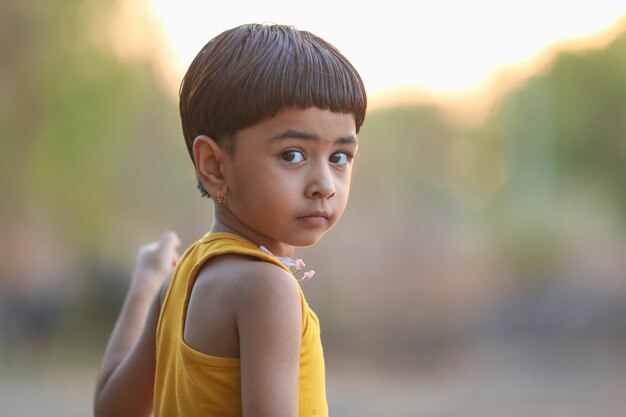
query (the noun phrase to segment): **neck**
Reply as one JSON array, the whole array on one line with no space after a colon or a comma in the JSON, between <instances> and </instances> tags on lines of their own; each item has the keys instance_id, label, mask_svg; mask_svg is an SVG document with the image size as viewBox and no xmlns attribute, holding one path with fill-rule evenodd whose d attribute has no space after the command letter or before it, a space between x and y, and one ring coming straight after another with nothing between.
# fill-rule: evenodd
<instances>
[{"instance_id":1,"label":"neck","mask_svg":"<svg viewBox=\"0 0 626 417\"><path fill-rule=\"evenodd\" d=\"M214 210L215 216L211 229L211 233L231 233L242 237L248 240L258 246L265 246L273 255L284 257L293 257L294 247L272 239L264 235L249 227L238 219L228 208L216 205Z\"/></svg>"}]
</instances>

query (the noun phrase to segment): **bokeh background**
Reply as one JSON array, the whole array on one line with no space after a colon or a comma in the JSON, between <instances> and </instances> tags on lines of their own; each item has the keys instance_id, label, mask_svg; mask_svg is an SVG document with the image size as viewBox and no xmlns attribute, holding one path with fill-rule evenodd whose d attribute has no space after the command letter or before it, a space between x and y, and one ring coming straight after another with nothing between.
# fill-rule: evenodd
<instances>
[{"instance_id":1,"label":"bokeh background","mask_svg":"<svg viewBox=\"0 0 626 417\"><path fill-rule=\"evenodd\" d=\"M0 404L3 416L91 416L92 391L105 343L120 307L138 247L170 229L177 231L187 246L211 228L211 205L199 196L179 127L176 88L190 57L176 45L187 45L193 54L211 37L233 25L251 21L289 23L324 36L336 42L362 73L370 92L371 106L362 133L350 204L341 222L317 246L297 252L318 274L304 285L308 300L320 317L327 360L329 406L332 416L623 416L626 405L626 8L609 9L603 21L594 14L606 4L552 6L475 3L460 10L447 1L432 19L427 2L409 6L393 1L359 16L360 5L314 4L308 12L286 3L197 11L189 1L167 6L165 2L143 0L15 2L1 0L0 7ZM177 9L201 20L173 16ZM517 44L524 39L534 41L525 50ZM178 33L169 23L179 21Z\"/></svg>"}]
</instances>

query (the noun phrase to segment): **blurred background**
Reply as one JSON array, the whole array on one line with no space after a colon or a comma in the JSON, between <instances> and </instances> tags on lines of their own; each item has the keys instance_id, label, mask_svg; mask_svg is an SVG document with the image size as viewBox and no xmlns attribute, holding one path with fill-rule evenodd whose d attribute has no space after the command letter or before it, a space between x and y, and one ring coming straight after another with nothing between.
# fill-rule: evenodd
<instances>
[{"instance_id":1,"label":"blurred background","mask_svg":"<svg viewBox=\"0 0 626 417\"><path fill-rule=\"evenodd\" d=\"M172 2L142 0L17 2L0 0L0 404L10 416L90 416L93 385L106 342L122 302L138 247L172 228L188 246L211 228L211 204L199 196L179 125L176 90L186 66L205 42L227 28L250 21L288 23L320 35L337 45L362 73L372 103L361 132L351 200L342 221L317 245L297 252L318 274L303 286L306 296L320 318L327 363L329 405L332 416L621 416L626 408L626 9L613 1L584 6L568 3L454 2L372 5L322 2L307 6L281 2L212 7L188 1Z\"/></svg>"}]
</instances>

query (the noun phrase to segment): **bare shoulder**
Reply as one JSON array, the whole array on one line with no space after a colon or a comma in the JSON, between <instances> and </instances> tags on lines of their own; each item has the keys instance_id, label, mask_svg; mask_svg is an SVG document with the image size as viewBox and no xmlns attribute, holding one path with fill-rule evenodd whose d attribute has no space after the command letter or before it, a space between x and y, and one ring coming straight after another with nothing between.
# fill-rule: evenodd
<instances>
[{"instance_id":1,"label":"bare shoulder","mask_svg":"<svg viewBox=\"0 0 626 417\"><path fill-rule=\"evenodd\" d=\"M302 313L299 283L294 278L292 274L273 264L265 262L251 262L238 265L236 278L238 293L235 304L235 310L239 341L242 400L243 415L297 415L298 391L302 327Z\"/></svg>"},{"instance_id":2,"label":"bare shoulder","mask_svg":"<svg viewBox=\"0 0 626 417\"><path fill-rule=\"evenodd\" d=\"M300 288L298 283L294 278L292 274L272 263L261 261L252 261L248 260L243 262L238 262L236 274L234 278L238 289L238 299L242 303L241 307L247 307L251 302L258 301L263 303L284 301L285 302L299 301L299 296Z\"/></svg>"},{"instance_id":3,"label":"bare shoulder","mask_svg":"<svg viewBox=\"0 0 626 417\"><path fill-rule=\"evenodd\" d=\"M239 255L223 255L213 258L203 266L199 272L190 297L186 318L185 339L188 344L200 351L217 356L236 357L240 356L240 337L252 326L260 320L267 326L286 326L285 318L295 321L292 327L301 324L301 304L298 283L289 272L273 264L253 258Z\"/></svg>"},{"instance_id":4,"label":"bare shoulder","mask_svg":"<svg viewBox=\"0 0 626 417\"><path fill-rule=\"evenodd\" d=\"M196 286L201 287L206 286L213 287L227 287L235 298L245 298L260 292L283 292L299 294L299 284L293 277L293 275L276 265L259 259L240 255L222 255L211 260L202 267L198 274Z\"/></svg>"},{"instance_id":5,"label":"bare shoulder","mask_svg":"<svg viewBox=\"0 0 626 417\"><path fill-rule=\"evenodd\" d=\"M300 326L302 321L300 289L299 283L295 280L292 274L274 264L249 257L235 256L223 256L209 268L212 276L219 275L221 284L225 289L221 299L229 303L240 336L250 326L256 326L259 322L263 322L263 327L267 330L273 326L285 326L289 327Z\"/></svg>"},{"instance_id":6,"label":"bare shoulder","mask_svg":"<svg viewBox=\"0 0 626 417\"><path fill-rule=\"evenodd\" d=\"M214 356L239 359L241 378L242 406L245 415L260 415L258 410L267 410L266 415L284 415L286 410L292 415L297 415L298 384L302 329L302 308L299 284L290 273L274 264L253 258L236 255L223 255L210 260L199 272L190 299L187 312L184 337L189 346L199 351Z\"/></svg>"},{"instance_id":7,"label":"bare shoulder","mask_svg":"<svg viewBox=\"0 0 626 417\"><path fill-rule=\"evenodd\" d=\"M239 276L239 288L235 310L240 340L241 356L255 357L259 361L258 355L267 354L272 357L285 358L288 351L295 352L299 351L302 322L302 308L299 284L289 272L272 264L263 262L257 264L244 266L248 270Z\"/></svg>"}]
</instances>

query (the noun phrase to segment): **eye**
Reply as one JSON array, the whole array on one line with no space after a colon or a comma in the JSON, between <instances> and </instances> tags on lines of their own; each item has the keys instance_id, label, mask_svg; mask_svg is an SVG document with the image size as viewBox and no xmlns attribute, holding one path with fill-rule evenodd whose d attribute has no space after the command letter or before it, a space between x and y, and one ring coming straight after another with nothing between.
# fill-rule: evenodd
<instances>
[{"instance_id":1,"label":"eye","mask_svg":"<svg viewBox=\"0 0 626 417\"><path fill-rule=\"evenodd\" d=\"M302 152L297 150L288 150L284 152L281 155L282 160L290 164L294 164L294 165L304 161L304 156Z\"/></svg>"},{"instance_id":2,"label":"eye","mask_svg":"<svg viewBox=\"0 0 626 417\"><path fill-rule=\"evenodd\" d=\"M346 165L352 160L352 156L345 152L334 152L329 159L330 162L336 165L342 166Z\"/></svg>"}]
</instances>

